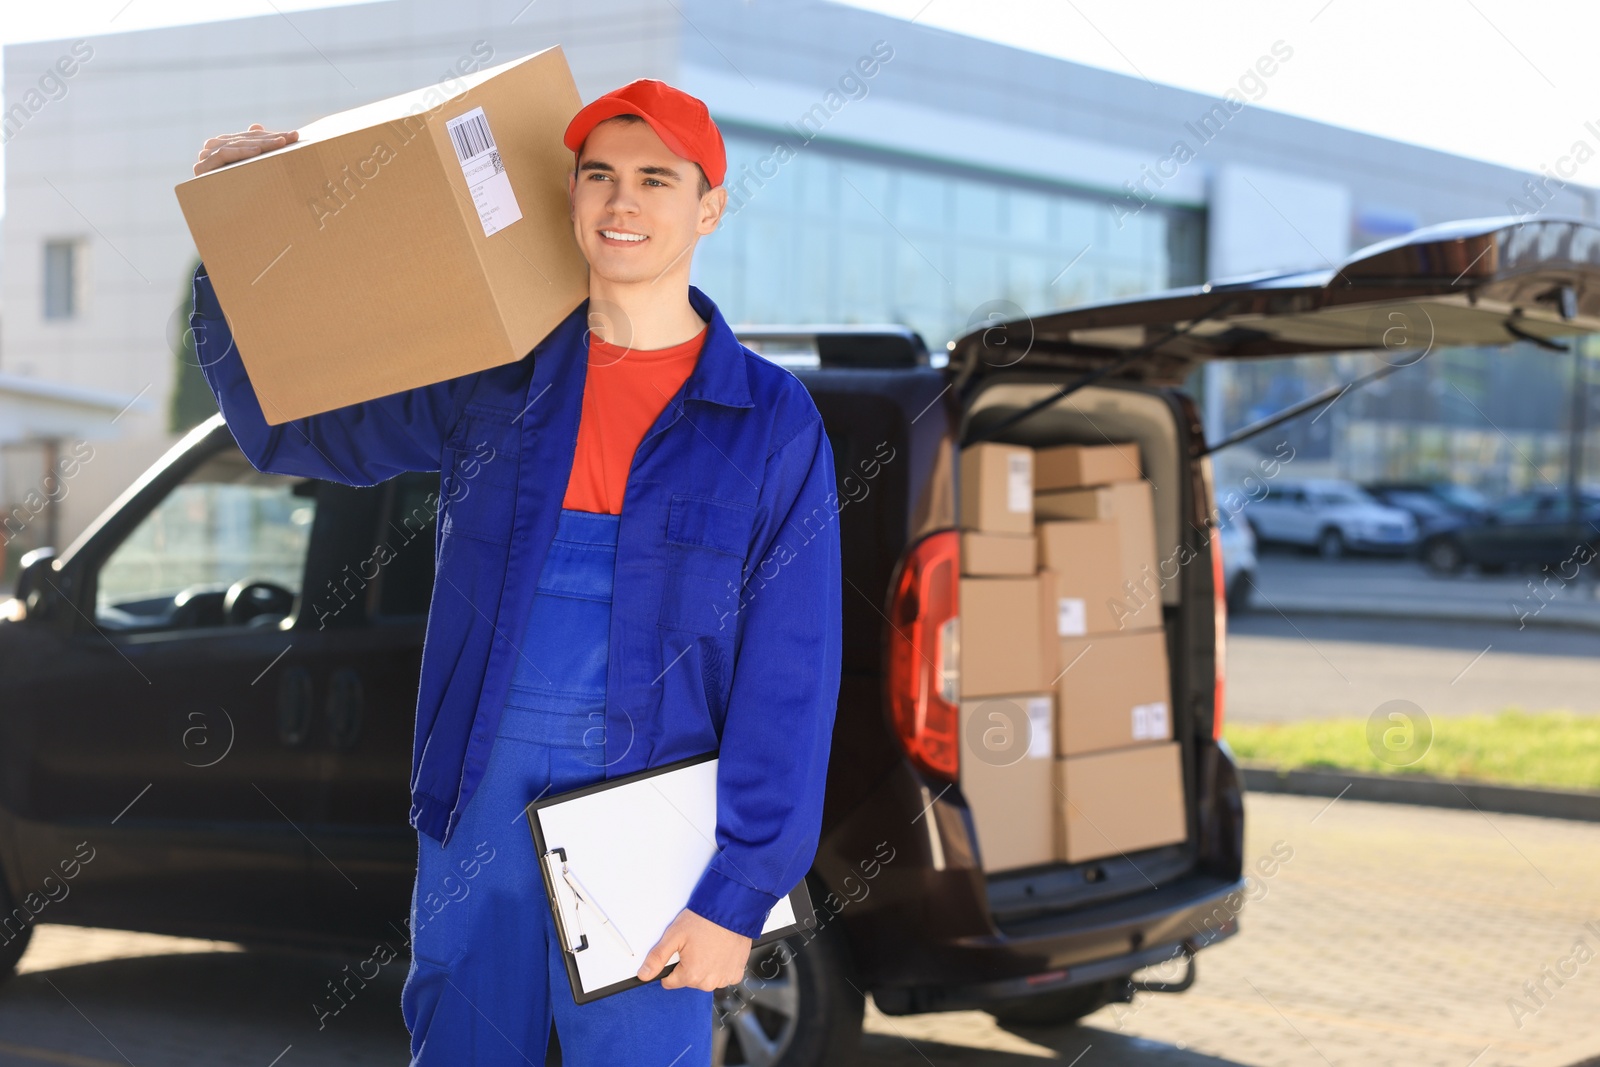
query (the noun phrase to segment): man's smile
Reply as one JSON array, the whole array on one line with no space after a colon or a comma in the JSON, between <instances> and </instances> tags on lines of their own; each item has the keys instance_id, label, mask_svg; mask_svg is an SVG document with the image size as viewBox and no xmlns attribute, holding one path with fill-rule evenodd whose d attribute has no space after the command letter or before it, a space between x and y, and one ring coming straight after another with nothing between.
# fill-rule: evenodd
<instances>
[{"instance_id":1,"label":"man's smile","mask_svg":"<svg viewBox=\"0 0 1600 1067\"><path fill-rule=\"evenodd\" d=\"M604 241L611 244L635 244L642 243L648 239L646 235L618 229L602 229L598 231Z\"/></svg>"}]
</instances>

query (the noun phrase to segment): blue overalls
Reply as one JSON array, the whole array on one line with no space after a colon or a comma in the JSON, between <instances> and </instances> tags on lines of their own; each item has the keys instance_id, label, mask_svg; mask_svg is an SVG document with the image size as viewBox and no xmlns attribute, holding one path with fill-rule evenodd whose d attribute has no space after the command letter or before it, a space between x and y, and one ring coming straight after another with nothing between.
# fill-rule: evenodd
<instances>
[{"instance_id":1,"label":"blue overalls","mask_svg":"<svg viewBox=\"0 0 1600 1067\"><path fill-rule=\"evenodd\" d=\"M415 1065L490 1067L543 1065L553 1016L566 1067L625 1064L640 1067L703 1067L710 1062L714 996L708 991L663 988L658 981L581 1006L573 1001L524 809L540 795L560 793L605 778L605 708L609 629L619 516L563 509L530 606L523 641L483 780L446 847L420 834L418 870L411 907L412 961L401 1001Z\"/></svg>"}]
</instances>

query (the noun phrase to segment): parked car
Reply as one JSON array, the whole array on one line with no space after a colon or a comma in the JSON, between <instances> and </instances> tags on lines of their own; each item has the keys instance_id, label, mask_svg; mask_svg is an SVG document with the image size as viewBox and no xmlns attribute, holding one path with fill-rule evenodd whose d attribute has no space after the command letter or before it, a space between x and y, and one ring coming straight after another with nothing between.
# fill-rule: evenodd
<instances>
[{"instance_id":1,"label":"parked car","mask_svg":"<svg viewBox=\"0 0 1600 1067\"><path fill-rule=\"evenodd\" d=\"M1259 541L1313 548L1325 559L1336 559L1353 550L1381 553L1402 553L1411 550L1417 542L1417 526L1412 516L1404 510L1384 505L1351 482L1327 479L1273 484L1265 496L1251 504L1246 515Z\"/></svg>"},{"instance_id":2,"label":"parked car","mask_svg":"<svg viewBox=\"0 0 1600 1067\"><path fill-rule=\"evenodd\" d=\"M1487 508L1487 501L1481 506L1466 507L1453 502L1428 486L1390 483L1364 486L1368 493L1381 503L1405 511L1411 515L1417 527L1419 540L1424 541L1436 535L1476 520Z\"/></svg>"},{"instance_id":3,"label":"parked car","mask_svg":"<svg viewBox=\"0 0 1600 1067\"><path fill-rule=\"evenodd\" d=\"M1428 505L1422 509L1435 515L1441 509L1446 513L1466 519L1478 518L1490 508L1490 498L1475 488L1450 482L1435 481L1407 482L1381 481L1365 485L1368 492L1383 502L1412 511L1412 505Z\"/></svg>"},{"instance_id":4,"label":"parked car","mask_svg":"<svg viewBox=\"0 0 1600 1067\"><path fill-rule=\"evenodd\" d=\"M815 398L835 450L845 585L844 662L820 845L809 878L819 918L806 935L753 955L749 984L719 994L723 1063L796 1067L846 1062L860 1030L865 992L889 1015L980 1007L1008 1019L1064 1023L1137 991L1180 992L1194 981L1197 952L1236 933L1247 889L1240 773L1222 737L1226 550L1212 533L1215 514L1204 423L1182 384L1203 361L1303 355L1382 346L1394 314L1437 304L1435 345L1505 343L1504 308L1519 307L1519 330L1557 338L1600 328L1600 229L1568 220L1503 218L1443 226L1370 248L1332 270L1211 284L989 325L956 341L940 364L904 329L743 330L746 342L791 365ZM417 842L407 820L413 717L441 491L438 473L408 474L360 489L254 471L217 416L188 434L64 551L30 557L0 623L0 968L15 965L37 920L372 954L374 944L403 945ZM980 439L1039 445L1136 441L1154 493L1162 610L1188 832L1182 842L1086 861L991 872L959 781L957 612L959 449ZM1168 960L1185 968L1176 982L1138 977ZM1582 301L1550 304L1540 294L1576 284ZM1043 809L1014 818L1053 820Z\"/></svg>"},{"instance_id":5,"label":"parked car","mask_svg":"<svg viewBox=\"0 0 1600 1067\"><path fill-rule=\"evenodd\" d=\"M1429 569L1438 574L1456 574L1471 565L1492 573L1516 566L1554 566L1577 572L1565 577L1594 572L1590 553L1600 541L1600 499L1582 494L1575 510L1572 498L1564 491L1552 489L1523 494L1495 504L1480 518L1430 536L1422 545L1422 558Z\"/></svg>"}]
</instances>

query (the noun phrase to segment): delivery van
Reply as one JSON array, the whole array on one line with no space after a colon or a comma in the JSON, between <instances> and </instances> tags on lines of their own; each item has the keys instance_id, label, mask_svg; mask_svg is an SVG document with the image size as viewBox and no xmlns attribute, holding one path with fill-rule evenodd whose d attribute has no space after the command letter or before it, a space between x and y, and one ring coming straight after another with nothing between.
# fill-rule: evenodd
<instances>
[{"instance_id":1,"label":"delivery van","mask_svg":"<svg viewBox=\"0 0 1600 1067\"><path fill-rule=\"evenodd\" d=\"M1365 249L1330 270L1245 279L986 324L934 356L905 328L748 327L743 341L803 379L822 413L835 455L843 561L844 659L821 842L809 879L817 916L805 934L755 951L746 981L717 995L721 1064L837 1065L859 1040L866 994L888 1015L981 1008L1005 1020L1063 1024L1139 992L1179 992L1194 982L1199 951L1239 932L1246 874L1270 857L1245 856L1241 777L1225 742L1225 601L1217 518L1249 504L1213 496L1212 452L1258 447L1264 493L1295 458L1250 436L1338 401L1349 382L1224 439L1209 435L1185 383L1208 362L1375 350L1369 379L1406 371L1437 348L1530 341L1553 349L1600 327L1600 227L1557 218L1476 220L1433 227ZM32 553L0 618L0 967L16 964L36 923L65 923L323 950L364 959L385 943L402 958L417 840L406 818L416 688L434 564L438 474L412 474L360 489L254 471L217 415L190 433L65 550Z\"/></svg>"}]
</instances>

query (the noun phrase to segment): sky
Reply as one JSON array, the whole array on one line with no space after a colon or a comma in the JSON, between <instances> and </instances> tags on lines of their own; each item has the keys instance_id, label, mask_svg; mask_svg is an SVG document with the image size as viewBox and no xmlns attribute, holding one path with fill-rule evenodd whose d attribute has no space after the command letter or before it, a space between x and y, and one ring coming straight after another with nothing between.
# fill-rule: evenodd
<instances>
[{"instance_id":1,"label":"sky","mask_svg":"<svg viewBox=\"0 0 1600 1067\"><path fill-rule=\"evenodd\" d=\"M1136 0L841 0L855 6L1165 84L1220 96L1279 40L1294 50L1254 105L1534 172L1557 167L1581 138L1600 148L1600 5L1591 0L1555 0L1537 5L1509 0ZM75 0L68 4L24 4L6 0L0 43L70 37L328 6L316 0ZM1600 187L1600 158L1593 158L1569 172L1573 182Z\"/></svg>"},{"instance_id":2,"label":"sky","mask_svg":"<svg viewBox=\"0 0 1600 1067\"><path fill-rule=\"evenodd\" d=\"M1566 157L1580 137L1600 148L1600 133L1584 130L1589 120L1600 130L1600 5L1591 0L1553 0L1535 5L1517 0L1100 0L845 0L855 6L1161 83L1219 96L1279 40L1293 49L1293 58L1274 75L1257 106L1535 172ZM1600 186L1600 159L1592 159L1571 175L1574 182Z\"/></svg>"}]
</instances>

